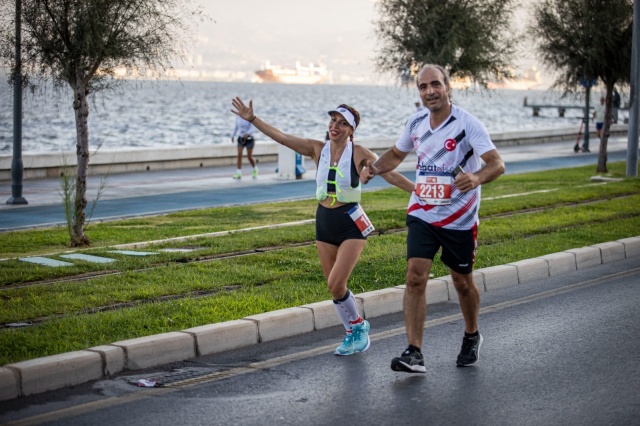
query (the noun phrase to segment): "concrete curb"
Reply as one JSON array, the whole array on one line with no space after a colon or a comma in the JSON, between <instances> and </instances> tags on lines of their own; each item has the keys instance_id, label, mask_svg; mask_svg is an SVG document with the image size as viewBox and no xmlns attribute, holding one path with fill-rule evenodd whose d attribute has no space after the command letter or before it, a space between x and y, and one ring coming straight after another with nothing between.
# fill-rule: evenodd
<instances>
[{"instance_id":1,"label":"concrete curb","mask_svg":"<svg viewBox=\"0 0 640 426\"><path fill-rule=\"evenodd\" d=\"M251 316L237 320L122 341L78 351L60 354L6 365L0 368L0 401L85 383L125 371L142 369L249 346L269 341L319 330L340 324L331 301L325 301ZM612 262L640 255L640 236L564 251L503 265L484 268L474 271L474 278L479 288L484 292L526 283L548 277ZM364 317L369 319L401 311L405 285L355 295ZM431 304L458 300L450 275L428 280L426 303Z\"/></svg>"}]
</instances>

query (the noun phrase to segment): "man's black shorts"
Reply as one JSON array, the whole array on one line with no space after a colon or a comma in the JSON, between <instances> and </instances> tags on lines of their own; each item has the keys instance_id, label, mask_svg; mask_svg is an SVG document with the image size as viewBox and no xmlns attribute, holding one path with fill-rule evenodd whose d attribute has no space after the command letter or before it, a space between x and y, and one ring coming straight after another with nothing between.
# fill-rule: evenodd
<instances>
[{"instance_id":1,"label":"man's black shorts","mask_svg":"<svg viewBox=\"0 0 640 426\"><path fill-rule=\"evenodd\" d=\"M463 274L472 273L475 260L475 253L477 246L477 225L469 230L452 230L434 226L418 218L408 215L406 221L408 227L407 244L407 259L414 258L434 259L437 252L442 247L441 259L445 265L456 272Z\"/></svg>"}]
</instances>

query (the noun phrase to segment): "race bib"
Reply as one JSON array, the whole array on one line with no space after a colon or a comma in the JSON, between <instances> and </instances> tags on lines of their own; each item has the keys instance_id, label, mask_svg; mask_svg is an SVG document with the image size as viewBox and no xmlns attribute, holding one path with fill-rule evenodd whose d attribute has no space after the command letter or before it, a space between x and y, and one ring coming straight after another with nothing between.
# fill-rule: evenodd
<instances>
[{"instance_id":1,"label":"race bib","mask_svg":"<svg viewBox=\"0 0 640 426\"><path fill-rule=\"evenodd\" d=\"M348 213L362 234L365 237L375 230L373 225L360 205L359 204L354 207L348 211Z\"/></svg>"},{"instance_id":2,"label":"race bib","mask_svg":"<svg viewBox=\"0 0 640 426\"><path fill-rule=\"evenodd\" d=\"M428 205L447 205L451 204L451 190L452 178L449 174L444 175L434 174L422 174L422 173L417 176L415 188L416 195Z\"/></svg>"}]
</instances>

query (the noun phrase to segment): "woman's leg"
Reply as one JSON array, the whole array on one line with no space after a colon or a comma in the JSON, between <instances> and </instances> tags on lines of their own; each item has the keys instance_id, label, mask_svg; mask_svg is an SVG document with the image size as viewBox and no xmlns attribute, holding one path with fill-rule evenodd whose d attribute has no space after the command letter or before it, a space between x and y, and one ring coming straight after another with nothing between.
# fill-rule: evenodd
<instances>
[{"instance_id":1,"label":"woman's leg","mask_svg":"<svg viewBox=\"0 0 640 426\"><path fill-rule=\"evenodd\" d=\"M347 288L347 282L366 244L366 240L353 240L345 240L339 247L317 241L318 252L329 290L332 296L335 309L346 331L346 336L341 345L337 347L334 353L338 355L351 355L357 352L362 352L368 349L370 344L369 333L369 323L361 319L354 296Z\"/></svg>"},{"instance_id":2,"label":"woman's leg","mask_svg":"<svg viewBox=\"0 0 640 426\"><path fill-rule=\"evenodd\" d=\"M353 295L347 288L347 284L349 277L357 262L360 255L366 244L366 240L347 240L338 247L325 243L318 242L318 250L330 293L332 297L336 311L347 332L351 331L353 325L361 321L357 304Z\"/></svg>"},{"instance_id":3,"label":"woman's leg","mask_svg":"<svg viewBox=\"0 0 640 426\"><path fill-rule=\"evenodd\" d=\"M318 241L316 242L318 252L324 275L327 281L328 288L334 300L340 300L345 296L347 289L347 282L351 273L355 267L363 250L366 245L366 240L354 239L343 241L339 247Z\"/></svg>"}]
</instances>

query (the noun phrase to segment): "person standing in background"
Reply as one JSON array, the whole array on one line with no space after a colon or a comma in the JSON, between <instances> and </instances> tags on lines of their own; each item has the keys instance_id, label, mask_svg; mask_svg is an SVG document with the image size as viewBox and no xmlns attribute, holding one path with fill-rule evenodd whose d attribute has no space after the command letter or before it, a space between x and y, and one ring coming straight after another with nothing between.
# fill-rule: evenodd
<instances>
[{"instance_id":1,"label":"person standing in background","mask_svg":"<svg viewBox=\"0 0 640 426\"><path fill-rule=\"evenodd\" d=\"M417 75L416 83L422 101L427 110L414 113L410 118L396 144L373 164L366 164L360 179L365 183L376 175L394 170L412 150L416 150L417 160L415 190L411 195L407 212L407 270L403 307L408 345L406 351L391 360L391 370L413 373L426 373L422 345L426 313L426 288L435 255L442 248L441 260L449 268L464 320L464 332L461 349L455 364L461 368L477 364L483 338L478 329L480 293L473 279L473 267L475 260L481 191L481 185L497 179L505 170L505 165L483 124L476 118L451 102L450 80L444 68L438 65L425 65Z\"/></svg>"},{"instance_id":2,"label":"person standing in background","mask_svg":"<svg viewBox=\"0 0 640 426\"><path fill-rule=\"evenodd\" d=\"M237 170L233 177L234 180L238 180L242 178L242 157L244 148L247 148L247 157L253 168L252 175L253 180L258 178L258 169L257 164L252 155L255 142L253 135L254 128L252 123L237 116L231 140L233 143L237 133L238 137L237 142Z\"/></svg>"},{"instance_id":3,"label":"person standing in background","mask_svg":"<svg viewBox=\"0 0 640 426\"><path fill-rule=\"evenodd\" d=\"M598 139L601 139L605 116L605 97L601 96L599 104L595 105L593 114L593 118L595 123L596 128L596 132ZM582 151L589 152L588 148L587 150Z\"/></svg>"},{"instance_id":4,"label":"person standing in background","mask_svg":"<svg viewBox=\"0 0 640 426\"><path fill-rule=\"evenodd\" d=\"M618 123L619 114L619 110L621 103L621 98L619 93L614 87L613 94L613 112L612 123Z\"/></svg>"}]
</instances>

